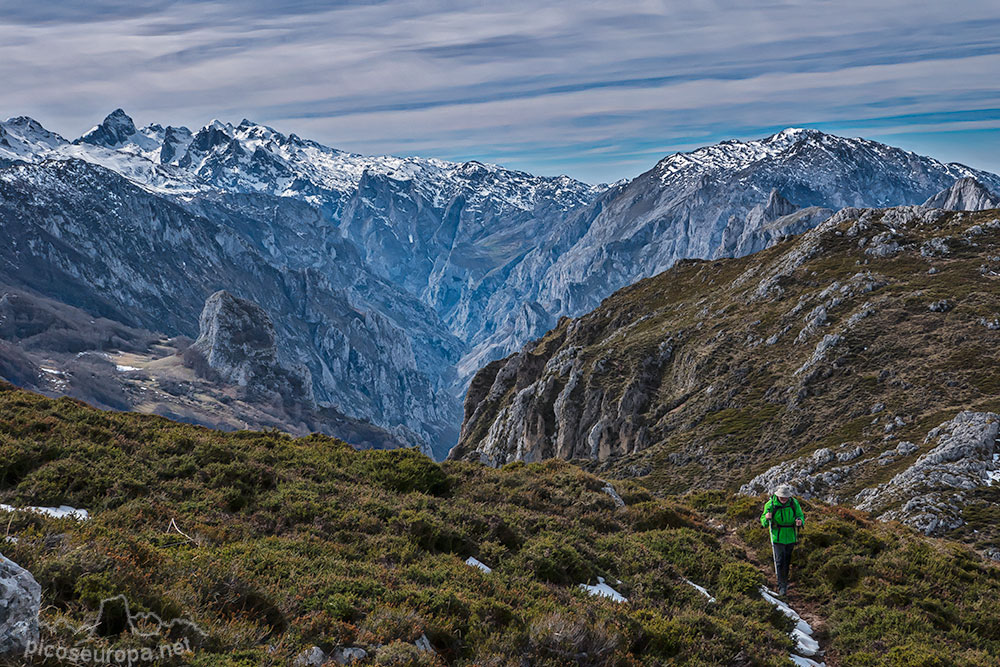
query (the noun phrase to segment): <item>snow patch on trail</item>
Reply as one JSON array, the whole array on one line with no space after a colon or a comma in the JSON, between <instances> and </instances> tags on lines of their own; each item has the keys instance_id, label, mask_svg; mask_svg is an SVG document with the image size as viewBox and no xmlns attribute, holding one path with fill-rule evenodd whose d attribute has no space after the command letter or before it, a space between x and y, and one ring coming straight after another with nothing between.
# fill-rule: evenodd
<instances>
[{"instance_id":1,"label":"snow patch on trail","mask_svg":"<svg viewBox=\"0 0 1000 667\"><path fill-rule=\"evenodd\" d=\"M55 518L71 518L77 520L84 521L89 520L90 516L88 511L83 509L77 509L69 506L63 505L57 508L49 507L28 507L16 508L10 505L0 503L0 510L9 512L24 511L42 514Z\"/></svg>"},{"instance_id":2,"label":"snow patch on trail","mask_svg":"<svg viewBox=\"0 0 1000 667\"><path fill-rule=\"evenodd\" d=\"M492 572L491 568L475 558L470 556L465 562L468 565L479 569L485 573L488 574Z\"/></svg>"},{"instance_id":3,"label":"snow patch on trail","mask_svg":"<svg viewBox=\"0 0 1000 667\"><path fill-rule=\"evenodd\" d=\"M799 667L825 667L825 663L819 663L809 658L793 654L789 657L793 663Z\"/></svg>"},{"instance_id":4,"label":"snow patch on trail","mask_svg":"<svg viewBox=\"0 0 1000 667\"><path fill-rule=\"evenodd\" d=\"M601 596L609 598L615 602L621 603L629 601L625 597L606 584L604 577L598 577L598 585L579 584L579 587L593 596Z\"/></svg>"},{"instance_id":5,"label":"snow patch on trail","mask_svg":"<svg viewBox=\"0 0 1000 667\"><path fill-rule=\"evenodd\" d=\"M688 584L693 587L706 597L710 603L716 602L716 599L703 587L685 578L684 581Z\"/></svg>"},{"instance_id":6,"label":"snow patch on trail","mask_svg":"<svg viewBox=\"0 0 1000 667\"><path fill-rule=\"evenodd\" d=\"M763 587L759 590L763 598L777 608L785 615L795 621L796 625L790 636L796 641L796 648L801 655L791 654L790 659L797 665L805 667L825 667L825 663L819 663L809 658L818 654L820 649L819 644L812 636L813 631L810 625L786 603L778 598L776 593Z\"/></svg>"}]
</instances>

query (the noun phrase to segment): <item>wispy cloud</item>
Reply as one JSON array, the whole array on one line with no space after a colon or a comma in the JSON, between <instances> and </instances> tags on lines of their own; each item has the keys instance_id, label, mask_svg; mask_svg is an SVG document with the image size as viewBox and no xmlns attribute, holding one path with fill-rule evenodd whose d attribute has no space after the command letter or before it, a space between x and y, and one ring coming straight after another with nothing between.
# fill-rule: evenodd
<instances>
[{"instance_id":1,"label":"wispy cloud","mask_svg":"<svg viewBox=\"0 0 1000 667\"><path fill-rule=\"evenodd\" d=\"M78 135L114 107L123 106L139 121L199 125L214 117L237 119L247 117L351 150L489 160L543 173L563 172L594 181L630 176L652 165L664 153L730 137L758 136L786 125L804 125L871 136L893 136L912 148L949 146L949 159L968 159L976 166L1000 170L1000 158L985 154L975 137L990 137L1000 118L1000 93L994 73L1000 70L1000 14L992 1L967 0L958 12L953 5L896 0L788 1L763 4L721 0L681 3L650 0L635 3L517 0L494 4L435 0L388 0L381 2L291 2L184 0L169 2L103 0L98 2L0 3L0 76L4 89L2 115L28 113L63 134Z\"/></svg>"}]
</instances>

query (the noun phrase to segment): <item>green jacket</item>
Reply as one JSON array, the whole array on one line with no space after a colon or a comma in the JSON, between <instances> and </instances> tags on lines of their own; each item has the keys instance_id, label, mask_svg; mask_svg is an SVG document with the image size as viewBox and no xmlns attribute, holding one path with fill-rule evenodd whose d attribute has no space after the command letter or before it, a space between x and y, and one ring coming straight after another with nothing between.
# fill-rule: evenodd
<instances>
[{"instance_id":1,"label":"green jacket","mask_svg":"<svg viewBox=\"0 0 1000 667\"><path fill-rule=\"evenodd\" d=\"M760 519L763 526L767 527L770 522L771 543L788 544L797 543L797 530L795 526L796 519L804 521L804 515L797 499L791 497L784 506L779 502L776 496L772 495L765 505ZM766 516L768 512L772 513L772 519L768 520Z\"/></svg>"}]
</instances>

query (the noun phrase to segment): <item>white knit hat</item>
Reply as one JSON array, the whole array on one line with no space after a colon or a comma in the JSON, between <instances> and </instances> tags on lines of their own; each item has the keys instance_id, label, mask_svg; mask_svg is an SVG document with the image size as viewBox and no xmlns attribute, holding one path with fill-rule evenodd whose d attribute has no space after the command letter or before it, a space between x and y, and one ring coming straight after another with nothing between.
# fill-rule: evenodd
<instances>
[{"instance_id":1,"label":"white knit hat","mask_svg":"<svg viewBox=\"0 0 1000 667\"><path fill-rule=\"evenodd\" d=\"M786 498L794 496L794 490L790 484L784 483L779 485L775 488L774 492L776 496Z\"/></svg>"}]
</instances>

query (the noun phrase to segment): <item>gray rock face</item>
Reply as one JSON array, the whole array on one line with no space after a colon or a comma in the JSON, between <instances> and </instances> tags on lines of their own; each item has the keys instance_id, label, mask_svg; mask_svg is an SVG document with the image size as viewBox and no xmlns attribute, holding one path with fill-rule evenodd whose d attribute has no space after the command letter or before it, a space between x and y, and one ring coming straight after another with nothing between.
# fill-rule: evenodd
<instances>
[{"instance_id":1,"label":"gray rock face","mask_svg":"<svg viewBox=\"0 0 1000 667\"><path fill-rule=\"evenodd\" d=\"M291 400L311 402L311 382L304 368L298 374L285 367L279 360L275 331L271 319L265 311L253 302L236 297L221 289L207 298L199 321L200 333L192 347L200 352L214 369L228 382L244 388L251 394L260 395L272 394Z\"/></svg>"},{"instance_id":2,"label":"gray rock face","mask_svg":"<svg viewBox=\"0 0 1000 667\"><path fill-rule=\"evenodd\" d=\"M392 429L402 429L399 435L414 444L434 443L440 457L455 440L460 411L457 401L441 388L450 382L448 371L458 359L459 345L432 311L411 296L369 272L352 243L329 236L317 211L303 202L260 195L187 202L184 207L135 186L112 171L80 161L55 161L44 164L20 164L5 171L0 181L0 214L9 242L1 247L0 283L25 288L107 319L172 335L197 336L205 298L221 289L252 300L272 316L276 339L289 367L306 366L312 379L311 391L318 403L335 406L346 415Z\"/></svg>"},{"instance_id":3,"label":"gray rock face","mask_svg":"<svg viewBox=\"0 0 1000 667\"><path fill-rule=\"evenodd\" d=\"M0 655L9 657L24 654L30 643L39 641L38 617L40 606L41 590L40 586L29 572L12 561L0 555Z\"/></svg>"},{"instance_id":4,"label":"gray rock face","mask_svg":"<svg viewBox=\"0 0 1000 667\"><path fill-rule=\"evenodd\" d=\"M176 164L182 159L193 139L193 136L190 130L184 127L176 128L178 127L169 126L165 129L163 142L159 154L159 161L163 164Z\"/></svg>"},{"instance_id":5,"label":"gray rock face","mask_svg":"<svg viewBox=\"0 0 1000 667\"><path fill-rule=\"evenodd\" d=\"M507 359L491 363L475 377L466 399L466 416L458 447L451 456L468 456L492 465L501 465L515 460L534 461L552 457L604 459L645 449L650 444L645 412L662 379L662 369L673 357L674 341L668 338L643 360L634 374L628 378L621 396L612 398L600 385L599 379L591 374L584 380L584 360L580 355L581 345L589 335L577 322L566 329L563 350L548 359L535 355L527 348ZM488 411L497 409L499 399L512 391L515 397L491 416ZM476 442L475 433L485 425L489 427L483 437Z\"/></svg>"},{"instance_id":6,"label":"gray rock face","mask_svg":"<svg viewBox=\"0 0 1000 667\"><path fill-rule=\"evenodd\" d=\"M990 473L999 466L994 459L1000 416L993 413L961 412L953 419L930 431L925 438L925 444L936 443L935 447L918 458L915 463L885 483L859 493L856 499L856 507L871 511L884 520L899 520L929 535L938 534L963 525L961 514L965 492L990 483Z\"/></svg>"},{"instance_id":7,"label":"gray rock face","mask_svg":"<svg viewBox=\"0 0 1000 667\"><path fill-rule=\"evenodd\" d=\"M292 663L293 667L320 667L326 660L327 656L319 646L313 646L305 650L295 657Z\"/></svg>"},{"instance_id":8,"label":"gray rock face","mask_svg":"<svg viewBox=\"0 0 1000 667\"><path fill-rule=\"evenodd\" d=\"M995 195L984 185L972 176L958 179L954 184L931 197L924 202L923 206L951 210L962 210L975 211L991 209L1000 207L1000 196Z\"/></svg>"},{"instance_id":9,"label":"gray rock face","mask_svg":"<svg viewBox=\"0 0 1000 667\"><path fill-rule=\"evenodd\" d=\"M753 496L772 493L780 484L789 484L794 488L799 496L804 498L821 497L831 483L835 483L845 477L845 467L838 466L823 474L814 474L832 461L846 462L855 457L853 449L845 448L837 453L828 448L820 448L808 456L778 464L740 487L739 493Z\"/></svg>"},{"instance_id":10,"label":"gray rock face","mask_svg":"<svg viewBox=\"0 0 1000 667\"><path fill-rule=\"evenodd\" d=\"M740 493L752 496L770 492L778 483L790 483L804 499L816 498L833 503L849 503L884 520L898 520L929 535L942 533L963 525L962 510L965 503L965 492L990 484L993 479L1000 479L996 442L1000 417L993 413L961 412L954 418L931 430L924 439L924 445L935 445L886 483L861 490L853 497L844 497L842 489L850 485L863 467L888 465L915 454L920 448L912 442L899 442L896 447L865 458L860 447L845 444L837 451L823 448L807 456L777 464L741 487Z\"/></svg>"},{"instance_id":11,"label":"gray rock face","mask_svg":"<svg viewBox=\"0 0 1000 667\"><path fill-rule=\"evenodd\" d=\"M603 486L601 490L609 496L612 500L616 507L624 507L627 505L624 501L620 496L615 489L612 484L606 483L604 487Z\"/></svg>"},{"instance_id":12,"label":"gray rock face","mask_svg":"<svg viewBox=\"0 0 1000 667\"><path fill-rule=\"evenodd\" d=\"M348 665L363 661L368 658L368 654L366 650L358 647L336 647L331 652L329 657L338 665Z\"/></svg>"}]
</instances>

